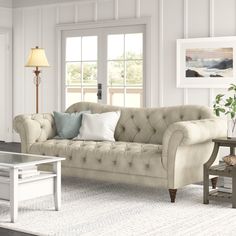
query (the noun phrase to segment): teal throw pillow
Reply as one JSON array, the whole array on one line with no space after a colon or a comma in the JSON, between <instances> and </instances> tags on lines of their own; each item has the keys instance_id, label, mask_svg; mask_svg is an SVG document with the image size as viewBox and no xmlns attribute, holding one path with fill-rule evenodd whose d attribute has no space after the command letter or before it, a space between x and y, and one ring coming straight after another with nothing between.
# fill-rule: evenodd
<instances>
[{"instance_id":1,"label":"teal throw pillow","mask_svg":"<svg viewBox=\"0 0 236 236\"><path fill-rule=\"evenodd\" d=\"M89 111L84 111L77 113L65 113L53 111L54 115L55 123L57 131L59 138L67 139L71 139L75 137L79 134L79 132L81 125L82 117L83 113L92 113Z\"/></svg>"}]
</instances>

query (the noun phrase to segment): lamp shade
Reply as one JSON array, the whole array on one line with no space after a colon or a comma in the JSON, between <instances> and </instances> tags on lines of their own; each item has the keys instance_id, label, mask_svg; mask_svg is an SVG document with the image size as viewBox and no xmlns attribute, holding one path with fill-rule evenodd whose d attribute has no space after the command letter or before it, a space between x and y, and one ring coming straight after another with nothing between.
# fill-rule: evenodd
<instances>
[{"instance_id":1,"label":"lamp shade","mask_svg":"<svg viewBox=\"0 0 236 236\"><path fill-rule=\"evenodd\" d=\"M45 54L45 50L43 48L39 48L38 47L34 48L31 48L31 50L29 54L27 62L25 66L26 67L48 67L49 65L48 61Z\"/></svg>"}]
</instances>

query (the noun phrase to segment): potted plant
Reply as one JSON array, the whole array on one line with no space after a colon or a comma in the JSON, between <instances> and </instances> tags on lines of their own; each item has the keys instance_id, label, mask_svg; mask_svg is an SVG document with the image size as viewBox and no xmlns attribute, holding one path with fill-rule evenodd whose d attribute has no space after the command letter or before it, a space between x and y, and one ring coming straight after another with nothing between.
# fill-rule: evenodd
<instances>
[{"instance_id":1,"label":"potted plant","mask_svg":"<svg viewBox=\"0 0 236 236\"><path fill-rule=\"evenodd\" d=\"M228 89L229 95L223 94L218 94L215 99L214 106L213 104L214 111L217 116L219 116L222 114L226 115L227 117L227 137L230 138L236 138L236 85L234 84L230 84L230 86Z\"/></svg>"}]
</instances>

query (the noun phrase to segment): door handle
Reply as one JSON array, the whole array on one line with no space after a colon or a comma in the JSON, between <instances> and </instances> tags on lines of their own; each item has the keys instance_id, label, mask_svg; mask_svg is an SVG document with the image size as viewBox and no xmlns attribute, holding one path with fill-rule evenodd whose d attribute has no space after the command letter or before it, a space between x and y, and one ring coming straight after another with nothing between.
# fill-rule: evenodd
<instances>
[{"instance_id":1,"label":"door handle","mask_svg":"<svg viewBox=\"0 0 236 236\"><path fill-rule=\"evenodd\" d=\"M101 100L102 98L102 84L100 83L98 83L97 88L97 96L98 100Z\"/></svg>"}]
</instances>

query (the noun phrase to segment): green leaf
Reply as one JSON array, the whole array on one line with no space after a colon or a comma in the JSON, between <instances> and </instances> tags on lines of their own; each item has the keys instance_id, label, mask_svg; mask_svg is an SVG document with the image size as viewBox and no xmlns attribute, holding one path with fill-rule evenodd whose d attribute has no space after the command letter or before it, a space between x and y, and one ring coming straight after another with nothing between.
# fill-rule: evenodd
<instances>
[{"instance_id":1,"label":"green leaf","mask_svg":"<svg viewBox=\"0 0 236 236\"><path fill-rule=\"evenodd\" d=\"M225 113L225 109L223 108L219 108L219 111L223 113Z\"/></svg>"}]
</instances>

